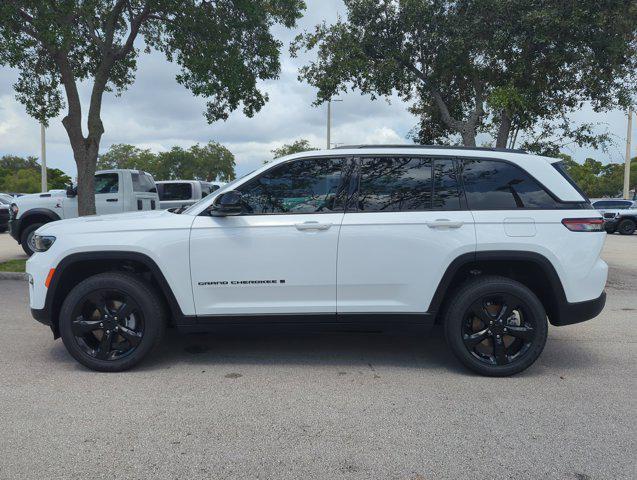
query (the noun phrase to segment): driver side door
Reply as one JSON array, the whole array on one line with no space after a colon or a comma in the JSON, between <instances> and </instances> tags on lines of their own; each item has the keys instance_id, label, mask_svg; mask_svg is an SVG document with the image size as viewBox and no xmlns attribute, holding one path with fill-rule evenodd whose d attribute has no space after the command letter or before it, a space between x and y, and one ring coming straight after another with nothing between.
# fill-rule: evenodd
<instances>
[{"instance_id":1,"label":"driver side door","mask_svg":"<svg viewBox=\"0 0 637 480\"><path fill-rule=\"evenodd\" d=\"M220 316L281 315L311 313L336 314L336 274L338 237L343 215L342 188L348 181L342 171L346 162L343 158L310 158L294 160L276 165L236 188L242 195L242 214L235 216L215 217L205 213L196 218L192 226L190 256L193 291L197 315L200 322L213 321Z\"/></svg>"}]
</instances>

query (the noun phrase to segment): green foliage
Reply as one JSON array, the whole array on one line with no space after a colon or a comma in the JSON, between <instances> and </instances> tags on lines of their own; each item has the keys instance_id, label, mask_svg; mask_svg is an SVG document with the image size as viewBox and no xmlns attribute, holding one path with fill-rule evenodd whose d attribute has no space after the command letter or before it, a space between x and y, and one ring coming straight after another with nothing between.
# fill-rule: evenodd
<instances>
[{"instance_id":1,"label":"green foliage","mask_svg":"<svg viewBox=\"0 0 637 480\"><path fill-rule=\"evenodd\" d=\"M637 89L637 43L635 34L637 26L637 2L626 0L608 2L581 0L574 2L547 2L543 0L473 0L460 2L448 0L345 0L348 16L332 25L320 24L314 30L298 36L292 47L293 55L302 50L316 50L316 59L301 69L300 78L318 88L317 103L323 102L342 91L357 89L373 98L397 93L404 101L414 101L411 111L421 119L411 135L417 143L457 143L460 137L465 145L474 145L477 132L488 132L500 146L511 145L514 135L533 147L535 136L559 130L560 145L570 142L590 145L608 140L593 134L593 125L574 126L562 120L589 101L597 111L627 105ZM535 150L546 150L547 145L541 144Z\"/></svg>"},{"instance_id":2,"label":"green foliage","mask_svg":"<svg viewBox=\"0 0 637 480\"><path fill-rule=\"evenodd\" d=\"M122 168L139 169L151 173L156 180L166 180L185 179L230 181L235 178L235 157L227 148L215 142L209 142L204 145L196 144L187 149L175 146L169 151L155 154L148 150L125 144L112 145L106 153L98 157L97 168L102 169Z\"/></svg>"},{"instance_id":3,"label":"green foliage","mask_svg":"<svg viewBox=\"0 0 637 480\"><path fill-rule=\"evenodd\" d=\"M7 155L0 158L0 191L16 193L35 193L41 191L41 167L36 157L29 157L25 158L17 156ZM49 189L62 189L71 183L71 178L62 171L55 168L47 168L47 183Z\"/></svg>"},{"instance_id":4,"label":"green foliage","mask_svg":"<svg viewBox=\"0 0 637 480\"><path fill-rule=\"evenodd\" d=\"M134 81L141 44L145 45L144 52L158 51L181 68L176 80L194 94L208 99L205 115L209 122L227 118L231 112L241 108L247 116L252 116L263 107L269 97L260 88L260 80L275 79L279 76L281 42L272 34L276 26L293 27L305 7L303 0L225 0L221 1L183 0L68 0L61 1L11 0L0 2L0 65L17 69L20 75L14 87L17 99L24 104L28 113L43 122L59 114L66 103L67 112L62 122L70 140L78 170L78 210L80 215L95 214L94 175L101 138L105 130L101 118L103 93L112 91L119 95ZM79 81L90 87L90 99L86 109L86 128L82 127L82 107L78 87ZM215 155L219 153L199 152L203 155Z\"/></svg>"},{"instance_id":5,"label":"green foliage","mask_svg":"<svg viewBox=\"0 0 637 480\"><path fill-rule=\"evenodd\" d=\"M229 112L243 105L244 114L251 116L264 105L268 97L257 88L257 80L277 78L280 68L279 56L281 44L271 33L271 27L278 23L292 28L305 6L303 0L262 0L230 2L205 2L194 0L101 0L50 2L34 0L0 2L0 64L20 69L20 76L15 86L18 100L26 105L28 113L39 119L51 118L59 113L63 105L61 74L67 59L75 81L94 79L105 87L120 93L133 83L139 50L133 45L137 36L142 35L147 51L156 50L164 53L168 60L176 62L182 69L176 79L196 95L208 98L206 116L211 121L227 117Z\"/></svg>"},{"instance_id":6,"label":"green foliage","mask_svg":"<svg viewBox=\"0 0 637 480\"><path fill-rule=\"evenodd\" d=\"M290 144L285 144L278 148L271 150L274 159L289 155L306 151L313 151L318 149L310 144L309 140L301 138L295 141Z\"/></svg>"},{"instance_id":7,"label":"green foliage","mask_svg":"<svg viewBox=\"0 0 637 480\"><path fill-rule=\"evenodd\" d=\"M623 187L624 171L624 164L620 163L603 164L595 159L587 158L582 165L571 158L571 156L564 154L559 154L563 161L569 174L582 190L591 198L610 197L617 197L621 196ZM634 189L637 184L637 156L631 160L631 166L630 185Z\"/></svg>"}]
</instances>

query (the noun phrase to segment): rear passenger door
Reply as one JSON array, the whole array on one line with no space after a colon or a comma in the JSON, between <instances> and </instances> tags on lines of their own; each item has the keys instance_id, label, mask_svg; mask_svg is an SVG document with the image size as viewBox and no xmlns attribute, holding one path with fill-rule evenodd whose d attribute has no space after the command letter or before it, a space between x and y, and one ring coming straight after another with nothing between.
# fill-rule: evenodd
<instances>
[{"instance_id":1,"label":"rear passenger door","mask_svg":"<svg viewBox=\"0 0 637 480\"><path fill-rule=\"evenodd\" d=\"M357 187L349 199L339 238L337 278L337 312L342 313L377 313L388 312L423 313L428 310L436 289L449 264L461 254L474 252L476 243L473 217L466 207L456 161L451 158L437 158L405 155L395 156L362 157L358 159Z\"/></svg>"}]
</instances>

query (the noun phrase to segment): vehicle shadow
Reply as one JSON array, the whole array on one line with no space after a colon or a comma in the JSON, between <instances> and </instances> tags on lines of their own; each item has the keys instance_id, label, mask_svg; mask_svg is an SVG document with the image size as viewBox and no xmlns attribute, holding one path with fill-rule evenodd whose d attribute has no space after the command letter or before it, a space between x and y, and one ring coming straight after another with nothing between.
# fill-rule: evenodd
<instances>
[{"instance_id":1,"label":"vehicle shadow","mask_svg":"<svg viewBox=\"0 0 637 480\"><path fill-rule=\"evenodd\" d=\"M300 332L296 331L263 334L230 332L201 334L185 334L169 331L160 348L138 368L146 370L161 368L178 363L188 363L202 366L263 365L365 365L379 365L412 368L427 368L463 371L446 346L442 329L434 329L413 335L378 332Z\"/></svg>"},{"instance_id":2,"label":"vehicle shadow","mask_svg":"<svg viewBox=\"0 0 637 480\"><path fill-rule=\"evenodd\" d=\"M188 334L169 329L159 348L132 370L138 372L150 372L170 369L176 366L190 365L197 368L232 367L263 365L293 366L297 365L371 368L390 367L457 374L464 376L480 376L463 367L454 357L446 344L442 328L434 326L431 330L415 333L361 332L300 332L257 333L233 332ZM544 375L549 371L586 369L597 361L592 352L572 342L549 338L546 348L535 366L516 376L532 377ZM72 369L87 370L69 356L61 342L55 342L51 352L51 360Z\"/></svg>"}]
</instances>

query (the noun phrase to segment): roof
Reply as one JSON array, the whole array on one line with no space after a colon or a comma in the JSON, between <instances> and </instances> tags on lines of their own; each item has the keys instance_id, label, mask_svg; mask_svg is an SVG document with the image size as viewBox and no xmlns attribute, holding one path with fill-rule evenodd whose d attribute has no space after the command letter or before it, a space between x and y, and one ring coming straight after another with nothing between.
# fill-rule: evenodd
<instances>
[{"instance_id":1,"label":"roof","mask_svg":"<svg viewBox=\"0 0 637 480\"><path fill-rule=\"evenodd\" d=\"M389 148L401 148L424 149L439 149L462 150L491 151L500 152L509 152L527 154L528 152L522 149L510 149L506 148L484 147L457 146L437 145L402 144L401 144L363 144L359 145L353 145L347 146L347 145L335 147L334 149L366 149Z\"/></svg>"}]
</instances>

